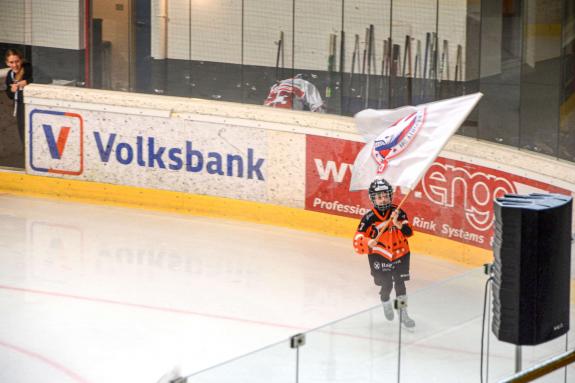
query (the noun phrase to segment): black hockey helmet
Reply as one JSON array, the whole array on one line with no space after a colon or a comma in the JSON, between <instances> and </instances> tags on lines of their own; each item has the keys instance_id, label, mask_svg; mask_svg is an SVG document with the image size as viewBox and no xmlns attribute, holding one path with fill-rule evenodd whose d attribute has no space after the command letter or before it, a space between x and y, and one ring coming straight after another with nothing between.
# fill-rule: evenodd
<instances>
[{"instance_id":1,"label":"black hockey helmet","mask_svg":"<svg viewBox=\"0 0 575 383\"><path fill-rule=\"evenodd\" d=\"M393 188L391 184L384 179L375 179L370 185L369 190L368 188L369 197L372 203L377 209L382 210L386 210L390 208L393 197ZM375 199L376 195L382 193L386 193L389 198L389 203L386 204L378 205L375 203Z\"/></svg>"}]
</instances>

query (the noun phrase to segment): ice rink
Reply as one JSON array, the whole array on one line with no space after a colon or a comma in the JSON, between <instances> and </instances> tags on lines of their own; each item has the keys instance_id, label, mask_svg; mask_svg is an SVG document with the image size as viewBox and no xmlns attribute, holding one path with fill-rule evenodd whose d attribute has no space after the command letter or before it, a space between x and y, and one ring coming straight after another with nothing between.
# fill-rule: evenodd
<instances>
[{"instance_id":1,"label":"ice rink","mask_svg":"<svg viewBox=\"0 0 575 383\"><path fill-rule=\"evenodd\" d=\"M366 259L352 253L351 240L263 225L141 210L0 194L0 382L21 383L37 382L78 383L155 383L167 371L176 365L187 375L333 321L373 307L379 303L378 288L373 285ZM481 322L482 285L470 287L469 293L456 287L458 298L474 308L466 320L455 325L429 314L429 326L422 318L426 311L432 313L438 301L448 303L436 294L449 294L451 280L469 271L466 267L414 253L408 292L414 295L412 315L418 323L416 334L406 334L417 340L419 346L407 351L406 364L424 360L433 351L447 356L441 368L458 369L458 359L452 355L462 355L478 364L477 329ZM371 318L369 331L377 342L390 345L397 324ZM391 356L383 359L387 373L367 372L371 379L358 381L389 381L398 362ZM364 326L360 316L331 330L348 336ZM333 373L334 380L316 376L303 381L355 381ZM478 372L460 379L430 379L426 381L478 381ZM405 373L405 381L420 381L422 375ZM513 363L507 349L502 357L509 366ZM449 345L449 337L458 332L460 337ZM295 381L290 375L285 381Z\"/></svg>"}]
</instances>

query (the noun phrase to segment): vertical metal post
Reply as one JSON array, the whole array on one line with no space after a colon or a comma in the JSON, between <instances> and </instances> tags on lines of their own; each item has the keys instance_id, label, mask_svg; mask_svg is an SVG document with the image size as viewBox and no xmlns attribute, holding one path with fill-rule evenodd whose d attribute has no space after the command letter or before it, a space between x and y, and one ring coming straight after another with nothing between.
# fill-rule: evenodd
<instances>
[{"instance_id":1,"label":"vertical metal post","mask_svg":"<svg viewBox=\"0 0 575 383\"><path fill-rule=\"evenodd\" d=\"M399 325L398 334L398 355L397 376L397 383L401 383L400 373L401 369L401 345L402 323L401 325L402 318L402 314L401 310L398 310L399 318L399 322L398 327Z\"/></svg>"},{"instance_id":2,"label":"vertical metal post","mask_svg":"<svg viewBox=\"0 0 575 383\"><path fill-rule=\"evenodd\" d=\"M568 334L570 333L566 333L565 336L565 352L568 352L568 344L569 346L568 338ZM564 382L567 383L567 376L568 372L567 365L564 369Z\"/></svg>"},{"instance_id":3,"label":"vertical metal post","mask_svg":"<svg viewBox=\"0 0 575 383\"><path fill-rule=\"evenodd\" d=\"M295 383L298 383L299 381L299 347L297 347L296 350L296 361L295 378Z\"/></svg>"},{"instance_id":4,"label":"vertical metal post","mask_svg":"<svg viewBox=\"0 0 575 383\"><path fill-rule=\"evenodd\" d=\"M192 50L192 0L188 0L188 71L189 69L188 78L188 83L189 97L193 97L193 73Z\"/></svg>"},{"instance_id":5,"label":"vertical metal post","mask_svg":"<svg viewBox=\"0 0 575 383\"><path fill-rule=\"evenodd\" d=\"M241 103L245 102L244 79L244 57L245 41L244 43L245 36L244 32L245 26L244 22L245 20L245 4L243 0L241 2L241 38L240 36L241 42L241 60L240 81Z\"/></svg>"},{"instance_id":6,"label":"vertical metal post","mask_svg":"<svg viewBox=\"0 0 575 383\"><path fill-rule=\"evenodd\" d=\"M521 346L516 346L515 349L515 372L518 373L522 370L522 350Z\"/></svg>"},{"instance_id":7,"label":"vertical metal post","mask_svg":"<svg viewBox=\"0 0 575 383\"><path fill-rule=\"evenodd\" d=\"M387 107L391 109L396 106L392 102L392 97L393 93L392 89L393 85L391 69L392 53L393 31L393 0L390 0L390 17L389 38L389 42L388 46L389 50L389 56L388 60L390 69L388 79L388 103Z\"/></svg>"},{"instance_id":8,"label":"vertical metal post","mask_svg":"<svg viewBox=\"0 0 575 383\"><path fill-rule=\"evenodd\" d=\"M344 106L345 84L345 72L344 74L345 66L345 25L344 21L345 7L345 0L342 0L341 13L340 51L340 61L339 65L340 79L340 84L339 88L340 92L340 115L344 115Z\"/></svg>"},{"instance_id":9,"label":"vertical metal post","mask_svg":"<svg viewBox=\"0 0 575 383\"><path fill-rule=\"evenodd\" d=\"M295 68L295 19L296 3L295 5L296 0L292 0L292 40L291 63L291 73L292 71L291 78L291 82L292 90L294 86ZM294 92L291 92L290 96L291 100L292 109L293 111L294 101Z\"/></svg>"},{"instance_id":10,"label":"vertical metal post","mask_svg":"<svg viewBox=\"0 0 575 383\"><path fill-rule=\"evenodd\" d=\"M490 333L489 329L491 328L491 299L488 298L487 307L487 330L488 328L487 334L486 357L486 371L485 375L486 379L486 383L490 382L489 381L489 367L490 345ZM487 287L488 297L491 297L491 292L492 284L488 282ZM491 266L489 266L489 276L491 272Z\"/></svg>"},{"instance_id":11,"label":"vertical metal post","mask_svg":"<svg viewBox=\"0 0 575 383\"><path fill-rule=\"evenodd\" d=\"M407 301L404 296L402 299L394 299L394 307L398 312L399 319L398 342L398 355L397 378L397 383L401 382L400 376L401 366L401 345L402 323L402 315L404 310L401 309L407 308Z\"/></svg>"},{"instance_id":12,"label":"vertical metal post","mask_svg":"<svg viewBox=\"0 0 575 383\"><path fill-rule=\"evenodd\" d=\"M296 349L296 360L295 379L295 383L299 383L299 348L304 345L305 345L306 337L305 339L305 334L296 334L290 338L290 346L292 349Z\"/></svg>"},{"instance_id":13,"label":"vertical metal post","mask_svg":"<svg viewBox=\"0 0 575 383\"><path fill-rule=\"evenodd\" d=\"M435 35L433 39L434 48L433 53L433 67L432 65L434 75L434 79L433 83L434 89L433 88L434 94L434 101L440 98L439 92L439 88L437 78L437 73L438 53L439 49L438 45L439 39L439 0L436 0L436 15L435 34L432 33L432 38L434 34Z\"/></svg>"}]
</instances>

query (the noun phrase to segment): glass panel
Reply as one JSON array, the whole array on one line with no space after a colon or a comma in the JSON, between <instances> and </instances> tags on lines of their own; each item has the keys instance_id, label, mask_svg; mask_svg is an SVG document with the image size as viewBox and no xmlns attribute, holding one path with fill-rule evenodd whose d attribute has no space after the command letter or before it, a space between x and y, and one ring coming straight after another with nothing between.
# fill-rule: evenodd
<instances>
[{"instance_id":1,"label":"glass panel","mask_svg":"<svg viewBox=\"0 0 575 383\"><path fill-rule=\"evenodd\" d=\"M159 74L163 81L165 94L180 96L188 96L201 97L194 92L199 88L195 87L197 80L205 77L195 72L193 49L194 40L193 35L195 31L194 26L200 16L200 12L195 10L196 4L203 5L202 2L188 1L168 1L159 1L159 14L163 14L167 6L167 28L164 33L160 25L160 31L158 40L158 57L165 57L159 64Z\"/></svg>"},{"instance_id":2,"label":"glass panel","mask_svg":"<svg viewBox=\"0 0 575 383\"><path fill-rule=\"evenodd\" d=\"M233 0L192 0L191 16L191 31L186 31L186 35L191 34L192 79L194 86L193 97L241 102L242 98L241 80L242 72L241 68L242 60L242 2ZM169 47L169 53L170 59L174 58L174 65L178 65L180 59L188 59L181 54L188 50ZM181 76L176 68L169 67L170 79L175 82L186 81ZM179 36L178 35L170 37L170 43Z\"/></svg>"},{"instance_id":3,"label":"glass panel","mask_svg":"<svg viewBox=\"0 0 575 383\"><path fill-rule=\"evenodd\" d=\"M322 0L314 2L286 1L185 0L82 1L26 0L7 4L1 16L0 53L11 47L19 48L33 65L35 82L129 91L147 92L258 104L263 104L277 81L301 74L317 91L328 113L351 115L365 108L390 108L481 91L485 97L460 130L461 134L523 148L569 160L575 160L575 103L574 99L575 13L573 1L558 1L548 4L538 0L428 1L421 0L369 1Z\"/></svg>"},{"instance_id":4,"label":"glass panel","mask_svg":"<svg viewBox=\"0 0 575 383\"><path fill-rule=\"evenodd\" d=\"M521 51L522 15L521 2L509 0L482 1L481 38L481 69L480 90L484 95L479 105L479 138L515 146L519 145L519 126Z\"/></svg>"},{"instance_id":5,"label":"glass panel","mask_svg":"<svg viewBox=\"0 0 575 383\"><path fill-rule=\"evenodd\" d=\"M273 0L263 2L258 0L244 0L244 62L243 71L244 84L244 102L252 104L263 104L274 85L278 82L292 77L292 39L293 5L291 1ZM275 107L290 107L286 100L276 99Z\"/></svg>"},{"instance_id":6,"label":"glass panel","mask_svg":"<svg viewBox=\"0 0 575 383\"><path fill-rule=\"evenodd\" d=\"M92 4L92 34L90 39L91 43L87 57L82 58L88 61L89 65L83 67L86 77L86 86L90 87L108 89L119 91L133 91L133 67L134 63L133 52L133 47L131 35L132 15L131 2L111 2L103 0L95 0Z\"/></svg>"},{"instance_id":7,"label":"glass panel","mask_svg":"<svg viewBox=\"0 0 575 383\"><path fill-rule=\"evenodd\" d=\"M410 316L418 322L414 333L403 330L400 374L402 382L434 381L453 382L474 381L480 373L481 363L481 333L484 293L484 287L488 277L480 270L475 270L463 276L415 293L411 294L408 308ZM516 346L497 340L491 330L491 293L489 291L483 355L483 381L497 381L515 374L515 358ZM522 346L522 370L528 369L550 358L566 351L566 337L562 336L552 341L536 346ZM563 377L566 370L561 370L540 379L543 382L556 382L558 377ZM569 336L574 335L571 329ZM574 370L570 367L570 374Z\"/></svg>"},{"instance_id":8,"label":"glass panel","mask_svg":"<svg viewBox=\"0 0 575 383\"><path fill-rule=\"evenodd\" d=\"M133 54L138 57L146 55L137 47L143 47L146 39L150 40L152 58L150 68L143 68L153 73L151 87L155 93L229 101L242 102L241 76L242 75L242 2L227 0L208 1L202 0L191 0L175 1L157 0L152 3L151 18L151 36L141 36L141 32L146 34L148 30L136 27L135 49ZM133 70L139 72L143 69L138 64ZM138 83L145 81L139 78Z\"/></svg>"},{"instance_id":9,"label":"glass panel","mask_svg":"<svg viewBox=\"0 0 575 383\"><path fill-rule=\"evenodd\" d=\"M234 360L230 361L206 370L188 376L186 381L190 383L265 383L271 382L278 383L291 383L296 381L296 364L297 350L290 348L290 341L284 341Z\"/></svg>"},{"instance_id":10,"label":"glass panel","mask_svg":"<svg viewBox=\"0 0 575 383\"><path fill-rule=\"evenodd\" d=\"M384 53L389 45L390 31L391 0L384 0L379 2L363 1L344 1L343 26L345 38L343 63L345 75L343 81L343 95L341 103L342 115L353 115L359 111L368 107L375 108L389 108L390 102L389 76L391 65L388 52L387 57Z\"/></svg>"},{"instance_id":11,"label":"glass panel","mask_svg":"<svg viewBox=\"0 0 575 383\"><path fill-rule=\"evenodd\" d=\"M440 59L440 74L438 85L438 98L441 99L479 92L479 75L480 51L476 48L480 45L481 33L480 27L481 9L481 2L471 0L464 2L456 2L449 0L438 0L438 34L442 40L439 46L441 50ZM459 134L473 137L477 137L477 124L478 114L476 108L458 131Z\"/></svg>"},{"instance_id":12,"label":"glass panel","mask_svg":"<svg viewBox=\"0 0 575 383\"><path fill-rule=\"evenodd\" d=\"M480 63L480 50L476 48L481 45L481 2L468 0L466 10L465 40L463 46L452 47L451 53L455 48L455 63L453 77L454 82L453 86L457 95L474 93L479 91ZM458 134L476 138L478 135L478 108L475 108L459 130ZM441 30L443 23L440 23L440 35L444 35ZM440 2L440 10L444 7L443 2Z\"/></svg>"},{"instance_id":13,"label":"glass panel","mask_svg":"<svg viewBox=\"0 0 575 383\"><path fill-rule=\"evenodd\" d=\"M152 5L150 0L136 0L132 2L133 12L132 11L133 51L132 55L133 59L132 82L132 87L134 91L149 93L152 91L152 61L151 50L152 28L151 12Z\"/></svg>"},{"instance_id":14,"label":"glass panel","mask_svg":"<svg viewBox=\"0 0 575 383\"><path fill-rule=\"evenodd\" d=\"M442 52L447 52L438 33L437 24L438 16L437 2L414 0L393 1L392 14L391 71L390 75L391 87L391 107L397 107L410 104L417 104L431 101L437 98L438 82L442 77L446 77L443 70L447 68L447 60L442 60ZM465 19L460 20L464 23Z\"/></svg>"},{"instance_id":15,"label":"glass panel","mask_svg":"<svg viewBox=\"0 0 575 383\"><path fill-rule=\"evenodd\" d=\"M480 364L479 357L483 295L483 287L487 278L481 270L474 270L461 277L453 279L427 289L410 294L408 305L409 315L416 321L417 326L414 332L403 331L402 340L401 373L401 382L435 381L450 382L461 382L472 376L476 378L479 373ZM505 366L492 366L493 369L499 370Z\"/></svg>"},{"instance_id":16,"label":"glass panel","mask_svg":"<svg viewBox=\"0 0 575 383\"><path fill-rule=\"evenodd\" d=\"M524 2L523 60L521 74L521 93L520 146L533 151L551 155L557 153L559 117L559 93L561 42L561 23L562 11L560 2L549 4L534 0L529 0Z\"/></svg>"},{"instance_id":17,"label":"glass panel","mask_svg":"<svg viewBox=\"0 0 575 383\"><path fill-rule=\"evenodd\" d=\"M559 144L558 157L572 161L575 161L575 3L571 1L563 1L564 5L564 13L562 32L562 59L561 70L562 76L561 93Z\"/></svg>"},{"instance_id":18,"label":"glass panel","mask_svg":"<svg viewBox=\"0 0 575 383\"><path fill-rule=\"evenodd\" d=\"M302 75L303 79L309 82L307 92L309 96L317 91L323 102L324 108L330 113L340 113L339 90L336 95L338 77L337 66L337 54L341 33L342 4L341 0L322 0L310 2L295 1L294 53L294 73ZM304 105L305 110L317 110L317 105ZM294 109L300 109L295 102Z\"/></svg>"},{"instance_id":19,"label":"glass panel","mask_svg":"<svg viewBox=\"0 0 575 383\"><path fill-rule=\"evenodd\" d=\"M386 320L381 305L377 307L336 322L306 334L306 345L301 352L301 381L312 382L388 382L397 381L398 336L399 332L398 322L391 323Z\"/></svg>"},{"instance_id":20,"label":"glass panel","mask_svg":"<svg viewBox=\"0 0 575 383\"><path fill-rule=\"evenodd\" d=\"M455 2L448 0L438 0L437 18L438 22L437 29L439 38L437 50L438 51L437 88L438 99L448 98L462 95L463 90L462 87L457 87L455 82L456 72L459 77L463 78L461 71L464 64L463 57L464 46L466 48L466 36L468 8L464 2Z\"/></svg>"},{"instance_id":21,"label":"glass panel","mask_svg":"<svg viewBox=\"0 0 575 383\"><path fill-rule=\"evenodd\" d=\"M483 318L483 304L487 278L482 269L474 269L462 275L410 293L407 310L416 323L415 329L411 330L399 327L398 312L392 322L385 319L381 305L326 325L305 334L305 344L296 350L290 348L289 342L283 342L190 376L187 382L290 382L294 381L311 382L341 381L350 382L381 382L396 381L407 382L439 381L444 382L476 382L481 366L484 381L497 381L515 374L515 345L498 341L491 331L491 291L488 291L485 322ZM572 325L568 335L540 345L531 347L522 347L522 370L527 369L549 358L572 348L574 329ZM575 366L571 366L539 379L543 382L561 381L565 374L570 378L575 372ZM485 333L482 351L482 325L485 323Z\"/></svg>"}]
</instances>

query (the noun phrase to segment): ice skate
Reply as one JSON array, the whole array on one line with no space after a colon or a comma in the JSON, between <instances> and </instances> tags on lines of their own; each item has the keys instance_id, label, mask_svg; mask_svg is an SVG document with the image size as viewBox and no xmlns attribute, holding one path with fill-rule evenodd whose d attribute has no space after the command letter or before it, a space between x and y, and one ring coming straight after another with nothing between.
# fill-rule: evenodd
<instances>
[{"instance_id":1,"label":"ice skate","mask_svg":"<svg viewBox=\"0 0 575 383\"><path fill-rule=\"evenodd\" d=\"M409 316L406 308L404 308L400 309L401 313L400 312L401 321L402 325L406 328L409 329L413 329L415 326L415 321L411 318Z\"/></svg>"},{"instance_id":2,"label":"ice skate","mask_svg":"<svg viewBox=\"0 0 575 383\"><path fill-rule=\"evenodd\" d=\"M382 301L385 318L389 321L391 321L394 319L394 315L393 304L391 300L387 300L389 301Z\"/></svg>"},{"instance_id":3,"label":"ice skate","mask_svg":"<svg viewBox=\"0 0 575 383\"><path fill-rule=\"evenodd\" d=\"M181 376L180 367L178 366L174 366L171 370L162 376L157 382L158 383L185 383L187 379Z\"/></svg>"}]
</instances>

